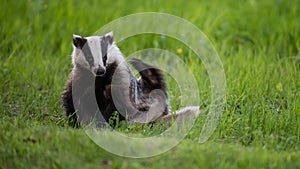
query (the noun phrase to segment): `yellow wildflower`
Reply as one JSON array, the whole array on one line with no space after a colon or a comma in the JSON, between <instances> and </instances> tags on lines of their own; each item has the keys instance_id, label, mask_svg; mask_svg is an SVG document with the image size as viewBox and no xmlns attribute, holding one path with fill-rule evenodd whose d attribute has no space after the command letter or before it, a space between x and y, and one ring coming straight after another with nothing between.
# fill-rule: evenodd
<instances>
[{"instance_id":1,"label":"yellow wildflower","mask_svg":"<svg viewBox=\"0 0 300 169\"><path fill-rule=\"evenodd\" d=\"M182 54L183 51L182 48L178 48L177 51L178 54Z\"/></svg>"}]
</instances>

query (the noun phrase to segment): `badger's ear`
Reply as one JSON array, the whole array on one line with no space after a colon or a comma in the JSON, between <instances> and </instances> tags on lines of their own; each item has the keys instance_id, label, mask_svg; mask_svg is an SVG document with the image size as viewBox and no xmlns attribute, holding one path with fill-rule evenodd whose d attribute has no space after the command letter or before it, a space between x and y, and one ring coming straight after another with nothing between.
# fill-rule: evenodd
<instances>
[{"instance_id":1,"label":"badger's ear","mask_svg":"<svg viewBox=\"0 0 300 169\"><path fill-rule=\"evenodd\" d=\"M110 32L104 35L106 40L110 43L108 44L112 44L113 42L113 31Z\"/></svg>"},{"instance_id":2,"label":"badger's ear","mask_svg":"<svg viewBox=\"0 0 300 169\"><path fill-rule=\"evenodd\" d=\"M87 39L81 36L73 34L73 45L77 48L82 49L87 40Z\"/></svg>"}]
</instances>

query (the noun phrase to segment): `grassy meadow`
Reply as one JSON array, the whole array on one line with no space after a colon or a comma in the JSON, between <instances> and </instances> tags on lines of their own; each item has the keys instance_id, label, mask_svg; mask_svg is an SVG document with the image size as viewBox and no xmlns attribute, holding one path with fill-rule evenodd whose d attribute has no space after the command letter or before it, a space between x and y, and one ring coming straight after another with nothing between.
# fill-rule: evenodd
<instances>
[{"instance_id":1,"label":"grassy meadow","mask_svg":"<svg viewBox=\"0 0 300 169\"><path fill-rule=\"evenodd\" d=\"M153 0L145 1L91 1L30 0L16 1L2 0L0 10L0 169L59 168L129 168L133 169L150 168L268 168L300 168L300 14L300 0L259 0L236 1L232 0L220 1L186 1L182 0L166 1ZM75 129L67 125L67 120L62 110L61 93L71 68L72 37L73 33L85 36L90 36L107 23L117 18L139 12L164 12L187 19L205 33L215 47L223 64L227 80L227 99L223 117L214 133L207 142L200 144L198 139L203 122L200 118L190 132L180 144L164 154L150 158L134 159L116 156L101 148L88 138L83 129ZM118 44L125 56L139 49L154 47L176 52L180 47L184 51L179 55L193 71L198 83L201 97L200 107L205 110L209 107L210 97L209 79L199 59L197 60L184 44L170 38L166 42L156 35L140 35ZM176 100L180 95L173 80L168 82L172 107L176 107ZM125 132L141 132L145 130L150 136L153 129L134 128L130 127L119 129Z\"/></svg>"}]
</instances>

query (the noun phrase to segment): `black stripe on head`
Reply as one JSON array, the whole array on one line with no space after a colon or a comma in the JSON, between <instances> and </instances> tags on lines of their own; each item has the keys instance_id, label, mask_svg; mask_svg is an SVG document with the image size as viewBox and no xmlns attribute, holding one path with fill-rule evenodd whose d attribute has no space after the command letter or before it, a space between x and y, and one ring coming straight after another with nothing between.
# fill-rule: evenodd
<instances>
[{"instance_id":1,"label":"black stripe on head","mask_svg":"<svg viewBox=\"0 0 300 169\"><path fill-rule=\"evenodd\" d=\"M81 49L83 54L85 58L89 64L89 65L91 68L94 64L94 59L86 38L78 35L73 34L73 44L76 48Z\"/></svg>"},{"instance_id":2,"label":"black stripe on head","mask_svg":"<svg viewBox=\"0 0 300 169\"><path fill-rule=\"evenodd\" d=\"M89 45L88 44L87 42L82 48L82 51L84 56L86 60L89 64L90 67L94 66L94 59Z\"/></svg>"},{"instance_id":3,"label":"black stripe on head","mask_svg":"<svg viewBox=\"0 0 300 169\"><path fill-rule=\"evenodd\" d=\"M106 37L104 35L101 40L100 46L101 44L101 50L103 62L104 66L106 66L107 56L108 42Z\"/></svg>"},{"instance_id":4,"label":"black stripe on head","mask_svg":"<svg viewBox=\"0 0 300 169\"><path fill-rule=\"evenodd\" d=\"M103 62L104 66L106 66L107 57L108 49L108 45L111 45L113 42L113 32L110 32L101 37L101 41L100 46L101 44L101 50Z\"/></svg>"}]
</instances>

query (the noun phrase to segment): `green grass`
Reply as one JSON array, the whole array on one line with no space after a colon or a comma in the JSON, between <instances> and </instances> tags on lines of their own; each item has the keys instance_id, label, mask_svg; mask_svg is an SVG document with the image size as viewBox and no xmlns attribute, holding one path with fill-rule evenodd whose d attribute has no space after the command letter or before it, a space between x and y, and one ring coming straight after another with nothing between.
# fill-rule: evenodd
<instances>
[{"instance_id":1,"label":"green grass","mask_svg":"<svg viewBox=\"0 0 300 169\"><path fill-rule=\"evenodd\" d=\"M300 35L299 0L290 1L278 0L257 1L253 0L238 2L233 0L223 1L144 1L73 1L44 1L24 0L19 2L3 0L0 7L0 29L1 33L0 66L0 168L141 168L300 168ZM110 154L92 142L81 129L74 129L68 126L62 110L60 96L71 68L71 38L73 33L87 36L91 35L104 25L114 19L133 13L150 11L170 13L189 20L205 33L215 46L223 63L227 79L227 98L226 107L222 120L211 138L205 144L199 144L198 139L203 123L200 118L187 136L177 147L159 156L143 159L129 159ZM125 55L146 47L159 47L176 53L177 48L183 48L182 58L195 72L202 100L200 105L204 110L210 102L209 79L199 60L182 44L170 39L165 43L157 36L146 35L132 38L125 42L120 43L120 48ZM175 100L179 94L171 89L170 94ZM177 86L171 80L169 86ZM143 131L136 128L135 132ZM147 135L152 131L147 129ZM177 106L175 101L172 106Z\"/></svg>"}]
</instances>

